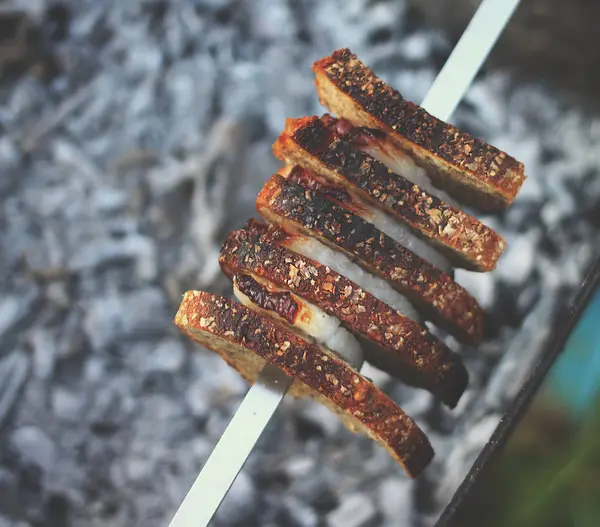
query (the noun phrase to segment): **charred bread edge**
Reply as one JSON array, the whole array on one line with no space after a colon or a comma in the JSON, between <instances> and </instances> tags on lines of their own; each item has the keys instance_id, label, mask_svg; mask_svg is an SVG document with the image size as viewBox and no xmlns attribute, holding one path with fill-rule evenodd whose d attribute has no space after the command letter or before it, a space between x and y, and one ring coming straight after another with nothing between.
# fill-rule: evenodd
<instances>
[{"instance_id":1,"label":"charred bread edge","mask_svg":"<svg viewBox=\"0 0 600 527\"><path fill-rule=\"evenodd\" d=\"M390 372L409 384L427 389L437 396L450 407L454 407L460 398L468 382L468 374L459 356L420 325L408 319L349 280L329 268L277 244L266 226L251 221L245 229L240 229L229 234L224 243L219 256L219 262L225 274L231 277L236 273L246 273L288 290L321 308L325 312L338 318L347 329L380 347L385 353L397 358L405 366L401 372ZM365 354L368 361L385 368L381 361L364 347Z\"/></svg>"},{"instance_id":2,"label":"charred bread edge","mask_svg":"<svg viewBox=\"0 0 600 527\"><path fill-rule=\"evenodd\" d=\"M436 184L450 192L462 203L484 210L502 210L511 204L525 179L523 164L496 148L436 118L417 105L403 99L400 93L381 80L348 49L341 49L319 60L313 65L318 93L321 103L339 116L344 117L355 124L383 129L396 147L412 155L423 165L427 167Z\"/></svg>"},{"instance_id":3,"label":"charred bread edge","mask_svg":"<svg viewBox=\"0 0 600 527\"><path fill-rule=\"evenodd\" d=\"M453 265L483 272L494 269L505 247L505 242L498 234L475 218L435 197L400 175L394 173L371 156L342 140L333 141L325 152L319 152L311 146L322 142L326 131L322 122L317 116L288 121L286 129L275 142L273 149L275 156L289 164L297 164L324 176L331 181L346 188L351 194L356 193L365 201L392 215L410 227L413 231L444 252Z\"/></svg>"},{"instance_id":4,"label":"charred bread edge","mask_svg":"<svg viewBox=\"0 0 600 527\"><path fill-rule=\"evenodd\" d=\"M412 419L374 385L346 363L315 344L311 344L265 317L259 315L238 303L207 293L196 291L187 291L175 317L175 323L182 332L221 355L230 365L239 370L250 358L241 358L251 352L253 362L260 362L259 367L255 364L246 369L246 378L252 383L265 362L276 366L294 379L294 384L302 383L309 388L311 395L324 404L357 429L362 429L372 438L384 446L412 477L417 476L433 458L433 451L427 438Z\"/></svg>"},{"instance_id":5,"label":"charred bread edge","mask_svg":"<svg viewBox=\"0 0 600 527\"><path fill-rule=\"evenodd\" d=\"M302 308L298 299L294 297L292 292L284 289L277 291L272 291L268 290L265 281L246 273L234 273L230 278L232 279L234 286L240 293L246 296L253 305L255 310L260 312L266 316L270 316L287 326L291 328L295 326ZM296 326L295 331L301 331Z\"/></svg>"},{"instance_id":6,"label":"charred bread edge","mask_svg":"<svg viewBox=\"0 0 600 527\"><path fill-rule=\"evenodd\" d=\"M460 340L475 343L481 340L483 328L483 312L473 297L447 274L430 264L396 242L360 217L332 203L318 193L307 191L299 185L275 174L265 184L257 199L257 207L260 214L268 220L278 223L292 223L296 230L317 238L328 245L341 251L369 271L388 281L394 288L413 302L436 324L452 333Z\"/></svg>"}]
</instances>

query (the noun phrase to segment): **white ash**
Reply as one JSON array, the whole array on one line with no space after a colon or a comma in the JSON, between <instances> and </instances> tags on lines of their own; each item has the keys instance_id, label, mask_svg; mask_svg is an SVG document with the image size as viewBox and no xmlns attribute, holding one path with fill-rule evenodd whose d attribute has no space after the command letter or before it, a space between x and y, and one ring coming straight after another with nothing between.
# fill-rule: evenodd
<instances>
[{"instance_id":1,"label":"white ash","mask_svg":"<svg viewBox=\"0 0 600 527\"><path fill-rule=\"evenodd\" d=\"M3 167L0 199L0 522L15 525L166 525L247 389L245 382L215 355L199 350L176 333L171 322L182 293L191 287L226 294L231 290L215 259L225 233L255 214L254 199L260 187L279 165L269 151L286 118L320 113L310 69L312 61L346 45L412 99L422 100L449 45L443 35L413 23L408 28L405 2L380 1L234 2L229 0L158 2L62 1L70 18L60 21L42 0L17 3L35 20L46 21L47 53L56 59L59 74L49 81L34 77L36 71L0 82L0 155ZM305 402L286 400L258 444L216 525L329 525L348 520L369 525L429 525L439 516L539 355L557 310L577 287L598 243L600 196L600 119L581 110L565 108L547 92L495 70L479 75L453 121L525 161L529 178L516 202L505 215L480 217L506 238L509 247L496 272L485 275L457 271L457 277L491 313L488 336L481 348L461 350L471 375L470 387L455 411L444 410L429 394L403 386L381 374L372 376L428 433L438 453L431 467L418 482L409 481L383 451L367 439L350 433L332 416ZM345 513L359 503L360 514ZM63 23L63 37L52 31Z\"/></svg>"},{"instance_id":2,"label":"white ash","mask_svg":"<svg viewBox=\"0 0 600 527\"><path fill-rule=\"evenodd\" d=\"M35 466L47 472L52 470L57 460L57 451L56 446L48 436L41 430L34 426L30 425L17 428L9 435L8 446L21 463Z\"/></svg>"},{"instance_id":3,"label":"white ash","mask_svg":"<svg viewBox=\"0 0 600 527\"><path fill-rule=\"evenodd\" d=\"M57 386L53 391L51 395L50 404L53 412L57 419L61 421L74 422L78 422L82 417L85 406L85 400L81 398L81 395L74 392L61 386Z\"/></svg>"},{"instance_id":4,"label":"white ash","mask_svg":"<svg viewBox=\"0 0 600 527\"><path fill-rule=\"evenodd\" d=\"M159 342L157 346L148 353L144 366L149 371L161 371L173 374L177 372L184 366L186 355L186 349L182 342L173 338L169 338Z\"/></svg>"},{"instance_id":5,"label":"white ash","mask_svg":"<svg viewBox=\"0 0 600 527\"><path fill-rule=\"evenodd\" d=\"M373 525L376 519L377 511L372 501L363 494L351 494L344 497L339 507L330 514L327 523L328 527L369 527Z\"/></svg>"},{"instance_id":6,"label":"white ash","mask_svg":"<svg viewBox=\"0 0 600 527\"><path fill-rule=\"evenodd\" d=\"M13 296L9 296L2 299L0 303L0 338L19 321L20 318L24 316L27 311L28 306L24 305L19 297Z\"/></svg>"},{"instance_id":7,"label":"white ash","mask_svg":"<svg viewBox=\"0 0 600 527\"><path fill-rule=\"evenodd\" d=\"M287 514L283 516L284 522L274 523L273 527L280 525L291 525L299 527L317 527L319 524L318 514L308 505L293 497L287 498L281 503L282 507Z\"/></svg>"},{"instance_id":8,"label":"white ash","mask_svg":"<svg viewBox=\"0 0 600 527\"><path fill-rule=\"evenodd\" d=\"M22 351L17 350L0 359L0 428L3 425L19 396L23 385L26 383L29 372L29 359Z\"/></svg>"},{"instance_id":9,"label":"white ash","mask_svg":"<svg viewBox=\"0 0 600 527\"><path fill-rule=\"evenodd\" d=\"M191 414L198 419L206 420L206 419L210 413L211 409L206 397L206 388L201 381L197 381L188 387L185 393L185 399Z\"/></svg>"},{"instance_id":10,"label":"white ash","mask_svg":"<svg viewBox=\"0 0 600 527\"><path fill-rule=\"evenodd\" d=\"M410 482L404 479L391 477L381 481L377 494L378 498L378 509L384 517L384 526L403 525L411 525L413 522L413 506L411 492L412 487Z\"/></svg>"}]
</instances>

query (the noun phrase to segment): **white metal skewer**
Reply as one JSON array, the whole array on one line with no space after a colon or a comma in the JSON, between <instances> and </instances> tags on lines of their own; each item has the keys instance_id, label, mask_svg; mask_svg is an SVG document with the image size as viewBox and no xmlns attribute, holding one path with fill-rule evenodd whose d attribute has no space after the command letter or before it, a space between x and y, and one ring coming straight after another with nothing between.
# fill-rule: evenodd
<instances>
[{"instance_id":1,"label":"white metal skewer","mask_svg":"<svg viewBox=\"0 0 600 527\"><path fill-rule=\"evenodd\" d=\"M179 508L169 525L171 527L194 527L207 526L245 462L258 439L283 398L292 382L291 378L274 366L266 365L245 397Z\"/></svg>"},{"instance_id":2,"label":"white metal skewer","mask_svg":"<svg viewBox=\"0 0 600 527\"><path fill-rule=\"evenodd\" d=\"M293 380L276 368L267 364L247 394L170 523L168 527L207 527L264 429L279 405ZM422 106L430 113L443 120L448 120L463 96L518 4L520 0L483 0L450 56L425 97Z\"/></svg>"},{"instance_id":3,"label":"white metal skewer","mask_svg":"<svg viewBox=\"0 0 600 527\"><path fill-rule=\"evenodd\" d=\"M422 106L431 114L444 121L448 120L457 106L506 25L519 3L519 0L483 0L440 72L437 76L424 99Z\"/></svg>"}]
</instances>

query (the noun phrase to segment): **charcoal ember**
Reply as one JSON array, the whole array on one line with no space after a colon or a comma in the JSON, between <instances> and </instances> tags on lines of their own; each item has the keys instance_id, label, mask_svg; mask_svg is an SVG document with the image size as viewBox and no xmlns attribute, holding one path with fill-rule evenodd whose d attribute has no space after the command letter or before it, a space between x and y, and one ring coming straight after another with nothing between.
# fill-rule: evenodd
<instances>
[{"instance_id":1,"label":"charcoal ember","mask_svg":"<svg viewBox=\"0 0 600 527\"><path fill-rule=\"evenodd\" d=\"M455 280L472 294L484 309L489 309L495 301L496 295L496 282L491 273L476 273L460 269L455 269Z\"/></svg>"},{"instance_id":2,"label":"charcoal ember","mask_svg":"<svg viewBox=\"0 0 600 527\"><path fill-rule=\"evenodd\" d=\"M4 357L0 358L0 429L3 426L5 421L9 416L14 406L17 402L21 391L27 380L30 368L30 361L23 351L17 350Z\"/></svg>"},{"instance_id":3,"label":"charcoal ember","mask_svg":"<svg viewBox=\"0 0 600 527\"><path fill-rule=\"evenodd\" d=\"M526 316L535 306L539 300L541 295L539 284L539 280L536 276L531 278L527 281L527 285L522 290L518 297L517 306L522 316Z\"/></svg>"},{"instance_id":4,"label":"charcoal ember","mask_svg":"<svg viewBox=\"0 0 600 527\"><path fill-rule=\"evenodd\" d=\"M308 457L293 457L285 462L285 472L293 479L305 477L309 475L315 468L315 462L312 458Z\"/></svg>"},{"instance_id":5,"label":"charcoal ember","mask_svg":"<svg viewBox=\"0 0 600 527\"><path fill-rule=\"evenodd\" d=\"M348 494L343 497L339 507L330 513L327 518L327 525L330 527L344 526L351 527L370 527L376 525L378 514L374 504L369 498L362 494Z\"/></svg>"},{"instance_id":6,"label":"charcoal ember","mask_svg":"<svg viewBox=\"0 0 600 527\"><path fill-rule=\"evenodd\" d=\"M196 348L191 355L192 368L195 376L204 382L211 395L211 404L214 406L225 406L233 404L247 392L248 388L248 384L239 374L236 370L223 363L222 359L213 353L203 353Z\"/></svg>"},{"instance_id":7,"label":"charcoal ember","mask_svg":"<svg viewBox=\"0 0 600 527\"><path fill-rule=\"evenodd\" d=\"M198 7L198 9L202 8L207 9L214 10L216 11L226 9L230 7L234 7L234 0L193 0L193 4Z\"/></svg>"},{"instance_id":8,"label":"charcoal ember","mask_svg":"<svg viewBox=\"0 0 600 527\"><path fill-rule=\"evenodd\" d=\"M44 2L25 2L21 9L4 9L0 15L0 27L2 27L2 37L0 41L0 61L2 65L0 72L3 76L8 75L20 75L24 73L28 73L49 79L57 73L58 66L50 40L40 23L44 17Z\"/></svg>"},{"instance_id":9,"label":"charcoal ember","mask_svg":"<svg viewBox=\"0 0 600 527\"><path fill-rule=\"evenodd\" d=\"M77 422L82 418L86 404L85 398L81 396L81 394L67 388L60 386L56 386L52 391L50 403L52 411L58 420L69 423Z\"/></svg>"},{"instance_id":10,"label":"charcoal ember","mask_svg":"<svg viewBox=\"0 0 600 527\"><path fill-rule=\"evenodd\" d=\"M72 306L72 300L68 284L64 281L55 281L46 285L43 292L44 298L50 302L56 310L65 310Z\"/></svg>"},{"instance_id":11,"label":"charcoal ember","mask_svg":"<svg viewBox=\"0 0 600 527\"><path fill-rule=\"evenodd\" d=\"M265 506L269 511L267 515L263 519L265 525L283 525L293 527L309 527L318 525L318 517L314 510L298 500L293 498L282 497L280 494L267 497Z\"/></svg>"},{"instance_id":12,"label":"charcoal ember","mask_svg":"<svg viewBox=\"0 0 600 527\"><path fill-rule=\"evenodd\" d=\"M58 329L60 330L56 343L56 361L68 361L79 357L85 354L89 347L87 341L83 321L83 314L79 311L75 310L71 310Z\"/></svg>"},{"instance_id":13,"label":"charcoal ember","mask_svg":"<svg viewBox=\"0 0 600 527\"><path fill-rule=\"evenodd\" d=\"M132 338L138 335L158 335L166 329L168 320L165 315L165 308L164 298L159 290L152 288L147 288L123 295L111 295L95 298L86 302L85 309L84 327L94 349L99 350L111 344L128 337Z\"/></svg>"},{"instance_id":14,"label":"charcoal ember","mask_svg":"<svg viewBox=\"0 0 600 527\"><path fill-rule=\"evenodd\" d=\"M388 373L375 367L368 363L364 363L361 369L361 374L367 378L377 386L381 389L386 387L390 385L391 377Z\"/></svg>"},{"instance_id":15,"label":"charcoal ember","mask_svg":"<svg viewBox=\"0 0 600 527\"><path fill-rule=\"evenodd\" d=\"M160 523L164 524L169 522L171 518L166 516L164 512L169 504L168 496L164 495L152 496L145 496L141 501L140 507L136 514L136 519L139 518L139 521L144 524Z\"/></svg>"},{"instance_id":16,"label":"charcoal ember","mask_svg":"<svg viewBox=\"0 0 600 527\"><path fill-rule=\"evenodd\" d=\"M256 460L246 466L248 473L252 478L257 492L266 496L284 492L289 486L291 482L289 475L285 470L280 467L281 456L275 455L265 455ZM261 437L261 443L264 441ZM270 434L274 437L274 433Z\"/></svg>"},{"instance_id":17,"label":"charcoal ember","mask_svg":"<svg viewBox=\"0 0 600 527\"><path fill-rule=\"evenodd\" d=\"M209 392L203 381L197 381L187 388L185 395L185 400L189 409L191 414L197 419L203 422L206 420L211 410L209 402Z\"/></svg>"},{"instance_id":18,"label":"charcoal ember","mask_svg":"<svg viewBox=\"0 0 600 527\"><path fill-rule=\"evenodd\" d=\"M420 68L422 69L410 70L401 70L393 76L390 80L404 95L410 100L422 100L430 87L435 77L434 71L429 68Z\"/></svg>"},{"instance_id":19,"label":"charcoal ember","mask_svg":"<svg viewBox=\"0 0 600 527\"><path fill-rule=\"evenodd\" d=\"M480 450L481 441L487 442L500 420L500 414L490 413L492 414L481 416L477 422L472 424L468 430L463 431L463 440L459 447L453 447L448 456L444 456L442 463L446 465L441 474L442 478L437 487L435 494L435 499L440 503L446 503L466 475L468 469L473 463ZM448 470L449 466L457 466L464 467L460 470ZM476 416L478 412L472 412Z\"/></svg>"},{"instance_id":20,"label":"charcoal ember","mask_svg":"<svg viewBox=\"0 0 600 527\"><path fill-rule=\"evenodd\" d=\"M13 515L16 511L18 502L17 498L18 494L18 484L19 486L17 475L6 469L0 469L0 514L8 514Z\"/></svg>"},{"instance_id":21,"label":"charcoal ember","mask_svg":"<svg viewBox=\"0 0 600 527\"><path fill-rule=\"evenodd\" d=\"M234 482L228 494L225 498L222 505L216 515L216 519L224 526L229 525L233 526L238 525L252 525L252 518L255 513L255 508L256 494L252 480L243 470Z\"/></svg>"},{"instance_id":22,"label":"charcoal ember","mask_svg":"<svg viewBox=\"0 0 600 527\"><path fill-rule=\"evenodd\" d=\"M339 497L332 484L323 477L319 476L311 478L305 477L293 481L293 486L294 494L298 496L302 501L310 505L318 514L322 516L332 511L338 507L339 503Z\"/></svg>"},{"instance_id":23,"label":"charcoal ember","mask_svg":"<svg viewBox=\"0 0 600 527\"><path fill-rule=\"evenodd\" d=\"M187 354L186 348L180 340L170 339L163 339L154 349L150 350L145 362L144 367L149 371L155 371L173 374L180 370L184 365Z\"/></svg>"},{"instance_id":24,"label":"charcoal ember","mask_svg":"<svg viewBox=\"0 0 600 527\"><path fill-rule=\"evenodd\" d=\"M304 437L333 435L342 428L341 423L330 410L321 405L317 405L311 401L300 405L296 420L297 426L297 432L300 437Z\"/></svg>"},{"instance_id":25,"label":"charcoal ember","mask_svg":"<svg viewBox=\"0 0 600 527\"><path fill-rule=\"evenodd\" d=\"M62 526L70 524L70 513L71 505L67 496L59 493L52 493L46 500L44 510L44 517L47 522L52 525Z\"/></svg>"},{"instance_id":26,"label":"charcoal ember","mask_svg":"<svg viewBox=\"0 0 600 527\"><path fill-rule=\"evenodd\" d=\"M11 138L7 136L0 137L0 155L7 169L11 168L15 168L19 165L20 159L20 153L15 142Z\"/></svg>"},{"instance_id":27,"label":"charcoal ember","mask_svg":"<svg viewBox=\"0 0 600 527\"><path fill-rule=\"evenodd\" d=\"M535 262L535 247L530 240L521 238L514 241L514 243L509 244L502 257L495 272L497 277L502 279L511 284L525 284L534 270Z\"/></svg>"},{"instance_id":28,"label":"charcoal ember","mask_svg":"<svg viewBox=\"0 0 600 527\"><path fill-rule=\"evenodd\" d=\"M420 31L412 34L406 38L405 43L402 49L402 56L412 63L420 63L429 61L435 48L438 44L438 36L430 32ZM389 12L383 5L380 9L382 21L380 22L384 23L384 19L389 16Z\"/></svg>"},{"instance_id":29,"label":"charcoal ember","mask_svg":"<svg viewBox=\"0 0 600 527\"><path fill-rule=\"evenodd\" d=\"M127 234L124 238L116 239L108 236L100 242L96 240L90 243L82 243L76 250L68 264L69 269L76 272L81 272L102 266L110 265L111 263L131 260L135 263L136 275L143 281L152 281L158 275L156 248L150 239L137 233Z\"/></svg>"},{"instance_id":30,"label":"charcoal ember","mask_svg":"<svg viewBox=\"0 0 600 527\"><path fill-rule=\"evenodd\" d=\"M32 466L43 471L44 475L52 470L56 464L58 452L54 441L41 429L33 425L25 425L14 430L10 435L8 441L8 448L15 456L19 465L25 467Z\"/></svg>"},{"instance_id":31,"label":"charcoal ember","mask_svg":"<svg viewBox=\"0 0 600 527\"><path fill-rule=\"evenodd\" d=\"M387 478L380 483L377 491L378 503L378 509L381 513L384 519L384 525L412 525L414 513L413 504L411 499L413 484L409 480L397 478Z\"/></svg>"},{"instance_id":32,"label":"charcoal ember","mask_svg":"<svg viewBox=\"0 0 600 527\"><path fill-rule=\"evenodd\" d=\"M129 416L133 409L134 403L123 396L119 385L113 382L113 384L105 387L101 387L96 394L87 414L87 417L91 431L100 436L112 434L120 428Z\"/></svg>"},{"instance_id":33,"label":"charcoal ember","mask_svg":"<svg viewBox=\"0 0 600 527\"><path fill-rule=\"evenodd\" d=\"M8 295L0 299L0 338L4 337L5 335L19 323L28 312L31 303L34 298L22 295Z\"/></svg>"},{"instance_id":34,"label":"charcoal ember","mask_svg":"<svg viewBox=\"0 0 600 527\"><path fill-rule=\"evenodd\" d=\"M289 498L282 501L282 507L286 512L287 520L281 523L281 525L290 525L290 527L316 527L318 524L318 517L314 510L313 510L305 504L294 498Z\"/></svg>"},{"instance_id":35,"label":"charcoal ember","mask_svg":"<svg viewBox=\"0 0 600 527\"><path fill-rule=\"evenodd\" d=\"M398 402L398 403L407 414L418 420L420 416L424 415L432 405L434 399L432 395L426 392L405 386L395 385L389 392L393 400Z\"/></svg>"},{"instance_id":36,"label":"charcoal ember","mask_svg":"<svg viewBox=\"0 0 600 527\"><path fill-rule=\"evenodd\" d=\"M455 118L457 125L481 137L502 134L507 124L507 117L504 105L502 101L503 94L507 88L508 80L504 75L491 75L485 78L485 81L475 80L463 99L462 103L456 111Z\"/></svg>"},{"instance_id":37,"label":"charcoal ember","mask_svg":"<svg viewBox=\"0 0 600 527\"><path fill-rule=\"evenodd\" d=\"M204 131L210 124L211 101L216 96L218 73L215 61L207 57L200 57L196 59L178 61L172 69L173 78L166 86L168 101L172 118L178 119L178 125L174 134L169 134L168 143L172 149L182 149L189 152L198 151L203 145ZM148 107L144 110L149 111L153 101L151 93L147 100ZM179 46L183 47L185 43L181 42Z\"/></svg>"}]
</instances>

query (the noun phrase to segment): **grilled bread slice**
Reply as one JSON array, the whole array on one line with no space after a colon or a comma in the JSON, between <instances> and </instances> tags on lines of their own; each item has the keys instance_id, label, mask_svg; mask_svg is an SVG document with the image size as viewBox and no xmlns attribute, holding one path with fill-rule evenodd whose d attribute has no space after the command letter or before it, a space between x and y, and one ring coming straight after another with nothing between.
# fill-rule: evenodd
<instances>
[{"instance_id":1,"label":"grilled bread slice","mask_svg":"<svg viewBox=\"0 0 600 527\"><path fill-rule=\"evenodd\" d=\"M433 451L428 440L412 419L405 414L396 404L356 370L325 348L309 342L271 320L235 302L203 292L189 291L185 294L175 318L175 323L184 334L214 351L252 383L266 364L274 365L294 379L290 392L297 396L309 396L320 402L337 414L349 429L364 433L386 448L393 458L402 465L411 477L417 476L432 459Z\"/></svg>"},{"instance_id":2,"label":"grilled bread slice","mask_svg":"<svg viewBox=\"0 0 600 527\"><path fill-rule=\"evenodd\" d=\"M366 360L413 386L424 388L432 392L450 407L454 407L462 394L468 382L468 375L460 358L423 327L407 318L362 288L357 284L326 266L289 249L285 245L289 240L289 235L278 228L250 221L245 228L232 232L226 239L221 250L219 260L223 271L230 277L236 274L246 274L260 282L274 285L277 289L291 291L295 297L308 301L329 315L335 317L362 342Z\"/></svg>"},{"instance_id":3,"label":"grilled bread slice","mask_svg":"<svg viewBox=\"0 0 600 527\"><path fill-rule=\"evenodd\" d=\"M316 77L316 86L321 103L338 116L347 119L355 125L380 129L386 133L386 146L391 156L409 154L426 169L434 184L445 190L462 203L483 210L500 210L511 204L525 179L523 165L512 157L492 146L432 116L419 106L404 99L401 94L379 78L348 49L339 49L330 56L318 60L313 67Z\"/></svg>"},{"instance_id":4,"label":"grilled bread slice","mask_svg":"<svg viewBox=\"0 0 600 527\"><path fill-rule=\"evenodd\" d=\"M476 343L481 340L483 325L483 311L473 297L450 276L425 261L384 234L375 227L350 211L333 203L320 193L306 189L296 183L276 174L265 184L257 199L257 207L260 214L270 222L281 225L287 232L315 238L328 246L340 251L367 271L381 278L421 309L425 317L465 342Z\"/></svg>"},{"instance_id":5,"label":"grilled bread slice","mask_svg":"<svg viewBox=\"0 0 600 527\"><path fill-rule=\"evenodd\" d=\"M454 270L448 258L431 244L415 235L407 226L401 223L385 212L365 201L342 186L332 183L326 178L310 170L297 165L285 165L277 173L309 190L318 192L334 203L350 211L370 223L406 248L410 250L420 257L448 274L453 275Z\"/></svg>"},{"instance_id":6,"label":"grilled bread slice","mask_svg":"<svg viewBox=\"0 0 600 527\"><path fill-rule=\"evenodd\" d=\"M474 217L443 201L402 176L391 171L383 164L360 149L360 145L372 141L372 133L351 125L347 121L336 119L326 114L320 118L315 116L298 119L288 119L285 130L275 142L273 150L277 157L290 164L296 164L325 177L330 183L341 187L371 215L387 214L409 228L411 232L423 237L446 255L453 265L477 271L488 271L494 268L505 247L505 242L501 237ZM448 268L440 268L448 273Z\"/></svg>"}]
</instances>

